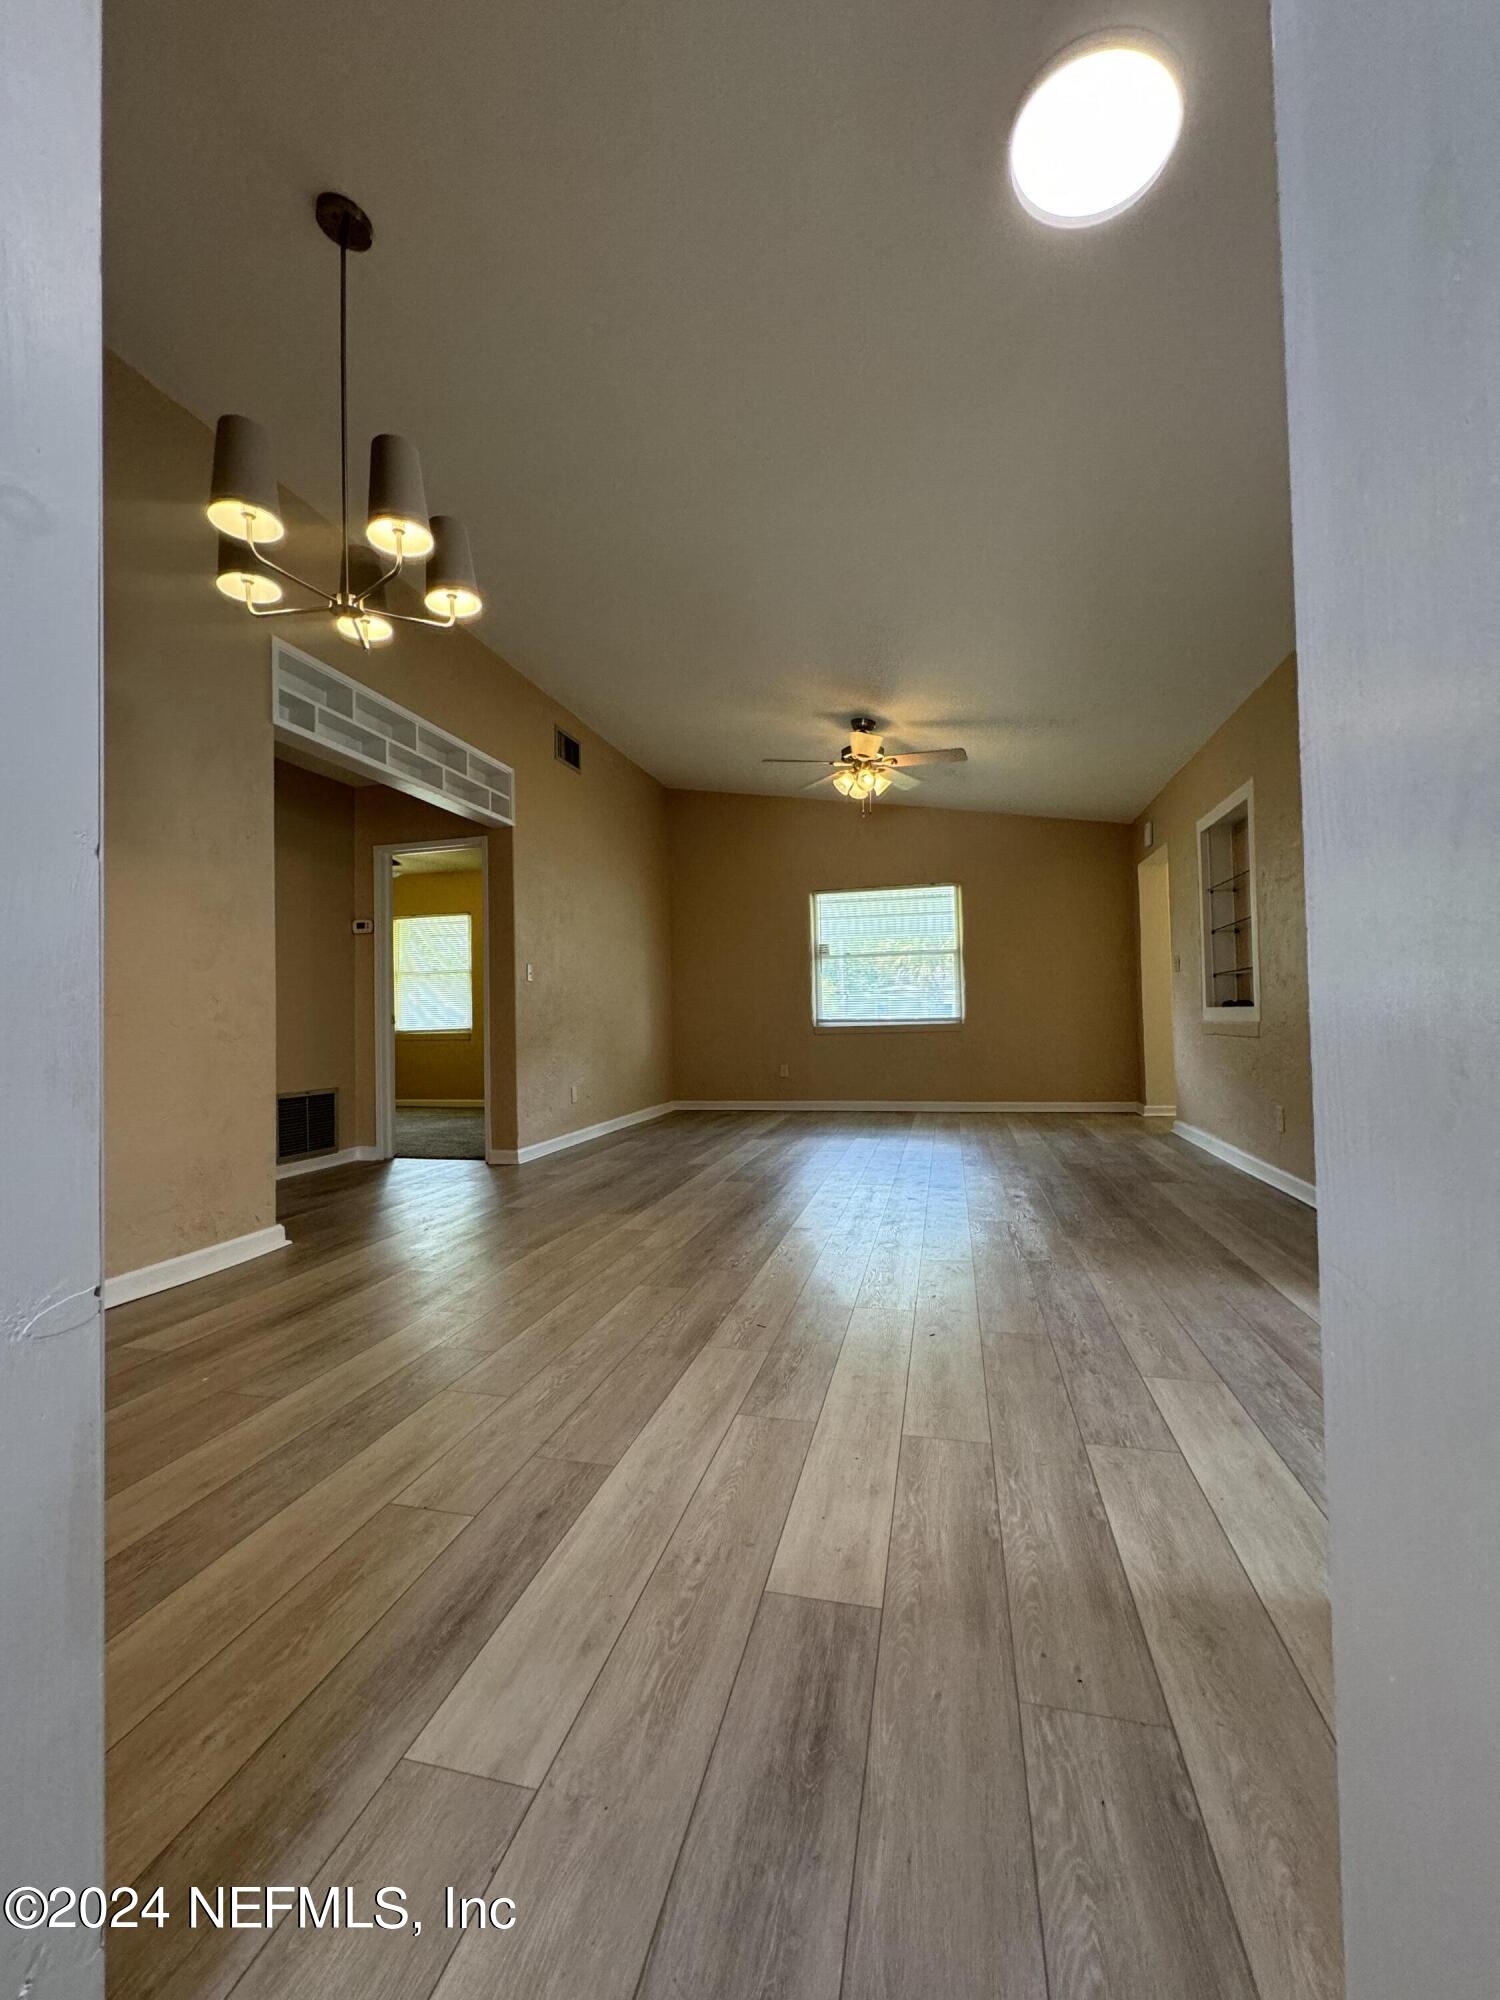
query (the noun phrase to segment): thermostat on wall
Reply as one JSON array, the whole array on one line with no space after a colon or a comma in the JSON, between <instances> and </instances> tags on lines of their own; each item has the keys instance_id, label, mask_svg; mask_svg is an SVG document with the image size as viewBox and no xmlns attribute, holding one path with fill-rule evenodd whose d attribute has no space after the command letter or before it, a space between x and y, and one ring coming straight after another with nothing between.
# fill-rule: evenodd
<instances>
[{"instance_id":1,"label":"thermostat on wall","mask_svg":"<svg viewBox=\"0 0 1500 2000\"><path fill-rule=\"evenodd\" d=\"M353 920L352 927L354 934L359 935L372 934L374 929L373 919L363 918Z\"/></svg>"}]
</instances>

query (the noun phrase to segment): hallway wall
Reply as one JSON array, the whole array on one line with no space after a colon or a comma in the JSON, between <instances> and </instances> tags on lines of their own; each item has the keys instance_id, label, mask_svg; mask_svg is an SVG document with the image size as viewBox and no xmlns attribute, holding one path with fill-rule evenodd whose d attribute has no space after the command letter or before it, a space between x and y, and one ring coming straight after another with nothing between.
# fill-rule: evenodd
<instances>
[{"instance_id":1,"label":"hallway wall","mask_svg":"<svg viewBox=\"0 0 1500 2000\"><path fill-rule=\"evenodd\" d=\"M1291 657L1277 668L1158 794L1134 825L1133 853L1144 856L1144 824L1152 822L1155 848L1169 848L1174 959L1173 1034L1177 1118L1305 1181L1315 1179L1296 663ZM1203 1020L1197 821L1249 779L1255 784L1255 829L1261 995L1258 1024ZM1286 1131L1277 1131L1275 1105L1285 1108Z\"/></svg>"},{"instance_id":2,"label":"hallway wall","mask_svg":"<svg viewBox=\"0 0 1500 2000\"><path fill-rule=\"evenodd\" d=\"M1500 1817L1500 1488L1494 1440L1500 1435L1500 1170L1494 885L1500 874L1500 477L1500 206L1494 197L1495 81L1500 72L1500 10L1451 0L1415 10L1407 0L1273 0L1297 605L1304 664L1309 910L1317 1092L1342 1835L1350 2000L1494 2000L1500 1958L1496 1857Z\"/></svg>"},{"instance_id":3,"label":"hallway wall","mask_svg":"<svg viewBox=\"0 0 1500 2000\"><path fill-rule=\"evenodd\" d=\"M100 1306L100 445L100 17L98 0L8 0L0 12L0 265L4 370L0 402L0 598L4 603L0 816L6 862L0 904L6 950L0 969L0 1089L6 1156L0 1187L0 1883L82 1886L104 1882L103 1547L103 1330ZM44 2000L94 2000L104 1992L102 1932L85 1924L31 1931L0 1917L0 1993ZM72 1915L54 1901L52 1922Z\"/></svg>"}]
</instances>

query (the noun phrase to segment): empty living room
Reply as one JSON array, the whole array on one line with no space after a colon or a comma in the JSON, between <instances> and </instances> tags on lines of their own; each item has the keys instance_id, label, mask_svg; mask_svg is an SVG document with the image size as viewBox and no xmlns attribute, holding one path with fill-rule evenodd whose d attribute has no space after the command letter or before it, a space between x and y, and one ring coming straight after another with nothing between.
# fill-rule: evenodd
<instances>
[{"instance_id":1,"label":"empty living room","mask_svg":"<svg viewBox=\"0 0 1500 2000\"><path fill-rule=\"evenodd\" d=\"M56 2000L1494 2000L1500 1989L1499 1079L1488 886L1500 871L1500 217L1491 192L1500 17L1443 0L1166 0L1146 11L873 0L383 6L14 0L0 17L0 523L7 870L0 1157L0 1997Z\"/></svg>"}]
</instances>

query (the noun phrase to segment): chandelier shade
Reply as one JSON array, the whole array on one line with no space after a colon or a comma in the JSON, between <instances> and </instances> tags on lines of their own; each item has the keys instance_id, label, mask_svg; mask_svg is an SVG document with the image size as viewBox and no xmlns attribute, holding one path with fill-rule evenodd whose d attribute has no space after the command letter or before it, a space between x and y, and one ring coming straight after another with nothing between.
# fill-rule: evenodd
<instances>
[{"instance_id":1,"label":"chandelier shade","mask_svg":"<svg viewBox=\"0 0 1500 2000\"><path fill-rule=\"evenodd\" d=\"M218 418L207 515L211 522L222 534L243 542L275 543L283 537L284 529L269 437L264 428L248 416L228 413Z\"/></svg>"},{"instance_id":2,"label":"chandelier shade","mask_svg":"<svg viewBox=\"0 0 1500 2000\"><path fill-rule=\"evenodd\" d=\"M387 576L370 552L356 545L349 550L349 591L352 601L335 621L339 635L352 643L368 647L386 644L394 637L395 627L389 614L386 592Z\"/></svg>"},{"instance_id":3,"label":"chandelier shade","mask_svg":"<svg viewBox=\"0 0 1500 2000\"><path fill-rule=\"evenodd\" d=\"M483 609L466 529L450 515L430 521L419 455L409 440L396 433L380 433L372 439L365 544L351 541L349 496L348 269L350 256L366 253L374 242L370 218L346 195L327 191L316 198L316 225L338 250L340 560L336 583L310 581L263 551L285 534L269 440L261 425L240 414L222 415L217 425L207 515L220 534L215 580L218 590L256 617L331 617L339 636L366 649L389 642L401 623L448 631ZM393 608L386 598L386 586L402 576L404 565L430 558L423 613ZM305 601L280 602L290 585Z\"/></svg>"},{"instance_id":4,"label":"chandelier shade","mask_svg":"<svg viewBox=\"0 0 1500 2000\"><path fill-rule=\"evenodd\" d=\"M460 621L478 616L484 606L477 585L468 531L463 522L453 516L437 515L431 518L433 549L427 561L424 603L435 616L452 616Z\"/></svg>"},{"instance_id":5,"label":"chandelier shade","mask_svg":"<svg viewBox=\"0 0 1500 2000\"><path fill-rule=\"evenodd\" d=\"M395 626L384 616L366 609L360 609L340 614L335 621L335 627L340 637L367 650L390 642L394 637Z\"/></svg>"},{"instance_id":6,"label":"chandelier shade","mask_svg":"<svg viewBox=\"0 0 1500 2000\"><path fill-rule=\"evenodd\" d=\"M419 455L411 442L399 434L383 433L371 440L367 540L372 547L386 555L420 559L430 554L433 545Z\"/></svg>"},{"instance_id":7,"label":"chandelier shade","mask_svg":"<svg viewBox=\"0 0 1500 2000\"><path fill-rule=\"evenodd\" d=\"M218 539L218 556L216 572L216 585L220 592L237 602L253 605L269 605L279 603L283 594L282 584L243 541L221 533Z\"/></svg>"}]
</instances>

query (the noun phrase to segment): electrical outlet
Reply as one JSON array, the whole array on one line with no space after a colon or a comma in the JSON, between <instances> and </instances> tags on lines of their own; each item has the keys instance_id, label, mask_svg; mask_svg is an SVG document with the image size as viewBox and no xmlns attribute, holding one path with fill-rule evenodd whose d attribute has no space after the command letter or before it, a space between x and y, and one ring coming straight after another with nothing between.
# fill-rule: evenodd
<instances>
[{"instance_id":1,"label":"electrical outlet","mask_svg":"<svg viewBox=\"0 0 1500 2000\"><path fill-rule=\"evenodd\" d=\"M779 1076L783 1079L789 1079L790 1075L790 1068L788 1064L782 1063L779 1068Z\"/></svg>"},{"instance_id":2,"label":"electrical outlet","mask_svg":"<svg viewBox=\"0 0 1500 2000\"><path fill-rule=\"evenodd\" d=\"M576 1106L578 1099L578 1087L576 1083L570 1086L570 1102Z\"/></svg>"},{"instance_id":3,"label":"electrical outlet","mask_svg":"<svg viewBox=\"0 0 1500 2000\"><path fill-rule=\"evenodd\" d=\"M1279 1103L1273 1106L1274 1110L1276 1129L1279 1134L1285 1134L1287 1128L1285 1107Z\"/></svg>"}]
</instances>

